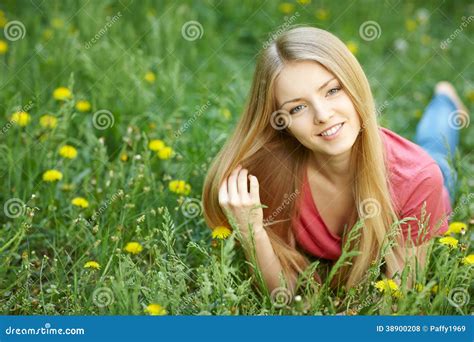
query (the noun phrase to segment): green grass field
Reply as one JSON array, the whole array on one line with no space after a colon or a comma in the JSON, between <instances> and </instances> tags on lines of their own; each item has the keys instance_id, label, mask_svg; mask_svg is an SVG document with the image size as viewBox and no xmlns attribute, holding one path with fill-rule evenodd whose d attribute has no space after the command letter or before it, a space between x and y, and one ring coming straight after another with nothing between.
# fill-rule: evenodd
<instances>
[{"instance_id":1,"label":"green grass field","mask_svg":"<svg viewBox=\"0 0 474 342\"><path fill-rule=\"evenodd\" d=\"M473 193L474 145L473 125L463 122L460 147L455 166L459 175L459 187L452 221L467 226L467 234L453 233L458 245L450 247L434 238L427 267L414 290L404 288L382 292L374 286L381 279L376 269L367 283L343 293L333 293L325 286L309 286L291 303L283 292L275 298L260 290L249 273L242 251L234 245L234 237L214 240L203 219L200 198L203 181L209 164L234 128L248 94L257 52L271 40L271 36L295 24L308 24L331 31L345 41L361 63L369 79L380 111L380 124L412 140L415 127L432 94L434 83L442 79L452 81L471 112L474 106L474 92L472 59L474 6L468 1L303 1L130 1L6 1L0 3L0 175L0 186L0 314L172 314L232 315L377 314L455 315L472 314L473 274L469 229L474 217ZM375 37L365 40L358 30L367 21L375 21L380 28Z\"/></svg>"}]
</instances>

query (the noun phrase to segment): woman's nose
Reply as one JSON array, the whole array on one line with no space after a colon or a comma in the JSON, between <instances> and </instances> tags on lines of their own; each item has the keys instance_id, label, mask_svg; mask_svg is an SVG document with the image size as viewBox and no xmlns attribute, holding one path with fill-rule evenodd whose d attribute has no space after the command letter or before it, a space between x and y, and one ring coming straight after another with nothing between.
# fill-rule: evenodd
<instances>
[{"instance_id":1,"label":"woman's nose","mask_svg":"<svg viewBox=\"0 0 474 342\"><path fill-rule=\"evenodd\" d=\"M313 111L314 111L313 115L314 123L319 124L327 122L332 116L332 111L326 106L320 103L314 103L313 106Z\"/></svg>"}]
</instances>

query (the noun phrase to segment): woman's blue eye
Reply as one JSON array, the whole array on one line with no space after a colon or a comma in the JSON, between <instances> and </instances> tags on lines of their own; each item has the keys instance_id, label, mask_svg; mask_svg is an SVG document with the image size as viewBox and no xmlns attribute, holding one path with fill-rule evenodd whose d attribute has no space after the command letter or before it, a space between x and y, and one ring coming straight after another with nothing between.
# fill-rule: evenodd
<instances>
[{"instance_id":1,"label":"woman's blue eye","mask_svg":"<svg viewBox=\"0 0 474 342\"><path fill-rule=\"evenodd\" d=\"M330 90L329 90L328 94L330 95L334 95L335 94L340 90L342 89L339 87L335 87L337 88L334 88Z\"/></svg>"},{"instance_id":2,"label":"woman's blue eye","mask_svg":"<svg viewBox=\"0 0 474 342\"><path fill-rule=\"evenodd\" d=\"M300 111L301 110L297 108L304 107L304 105L299 105L294 108L290 110L290 114L292 114L296 113Z\"/></svg>"}]
</instances>

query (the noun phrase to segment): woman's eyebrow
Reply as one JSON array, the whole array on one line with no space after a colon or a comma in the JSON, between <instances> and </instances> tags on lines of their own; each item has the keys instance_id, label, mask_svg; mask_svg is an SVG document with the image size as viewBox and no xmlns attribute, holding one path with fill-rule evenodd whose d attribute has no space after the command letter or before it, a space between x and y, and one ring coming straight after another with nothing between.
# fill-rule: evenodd
<instances>
[{"instance_id":1,"label":"woman's eyebrow","mask_svg":"<svg viewBox=\"0 0 474 342\"><path fill-rule=\"evenodd\" d=\"M322 84L317 90L318 91L325 87L328 83L336 79L337 78L333 77ZM296 99L289 100L284 102L280 107L281 109L285 104L302 100L302 98L294 98Z\"/></svg>"}]
</instances>

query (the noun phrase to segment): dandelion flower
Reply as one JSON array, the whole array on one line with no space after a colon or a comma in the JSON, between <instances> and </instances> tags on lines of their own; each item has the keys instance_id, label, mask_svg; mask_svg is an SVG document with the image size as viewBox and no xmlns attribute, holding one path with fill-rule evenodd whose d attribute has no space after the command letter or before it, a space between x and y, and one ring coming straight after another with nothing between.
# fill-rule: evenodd
<instances>
[{"instance_id":1,"label":"dandelion flower","mask_svg":"<svg viewBox=\"0 0 474 342\"><path fill-rule=\"evenodd\" d=\"M349 49L352 54L356 55L358 52L358 47L357 43L353 42L354 41L349 41L346 45L348 49Z\"/></svg>"},{"instance_id":2,"label":"dandelion flower","mask_svg":"<svg viewBox=\"0 0 474 342\"><path fill-rule=\"evenodd\" d=\"M63 158L71 159L75 159L77 156L77 151L73 146L67 145L65 145L60 148L59 153Z\"/></svg>"},{"instance_id":3,"label":"dandelion flower","mask_svg":"<svg viewBox=\"0 0 474 342\"><path fill-rule=\"evenodd\" d=\"M324 9L320 9L316 11L315 16L318 20L323 21L327 20L329 16L329 14L328 10Z\"/></svg>"},{"instance_id":4,"label":"dandelion flower","mask_svg":"<svg viewBox=\"0 0 474 342\"><path fill-rule=\"evenodd\" d=\"M153 72L149 71L145 74L144 78L145 80L146 81L151 84L155 82L156 78L156 76Z\"/></svg>"},{"instance_id":5,"label":"dandelion flower","mask_svg":"<svg viewBox=\"0 0 474 342\"><path fill-rule=\"evenodd\" d=\"M75 107L78 111L83 112L88 112L91 108L91 103L88 101L84 100L80 100L76 103Z\"/></svg>"},{"instance_id":6,"label":"dandelion flower","mask_svg":"<svg viewBox=\"0 0 474 342\"><path fill-rule=\"evenodd\" d=\"M407 19L405 22L405 27L408 32L410 32L414 31L417 27L417 22L415 20L411 19Z\"/></svg>"},{"instance_id":7,"label":"dandelion flower","mask_svg":"<svg viewBox=\"0 0 474 342\"><path fill-rule=\"evenodd\" d=\"M161 305L157 304L151 304L146 307L145 312L150 314L151 315L166 315L167 313L166 311Z\"/></svg>"},{"instance_id":8,"label":"dandelion flower","mask_svg":"<svg viewBox=\"0 0 474 342\"><path fill-rule=\"evenodd\" d=\"M54 90L53 95L54 99L58 100L59 101L64 101L68 100L72 98L72 92L66 87L59 87Z\"/></svg>"},{"instance_id":9,"label":"dandelion flower","mask_svg":"<svg viewBox=\"0 0 474 342\"><path fill-rule=\"evenodd\" d=\"M294 4L286 2L285 3L281 3L278 7L279 11L284 14L290 14L294 11L295 7Z\"/></svg>"},{"instance_id":10,"label":"dandelion flower","mask_svg":"<svg viewBox=\"0 0 474 342\"><path fill-rule=\"evenodd\" d=\"M89 261L84 264L84 268L87 268L99 270L101 266L100 265L98 262L94 261Z\"/></svg>"},{"instance_id":11,"label":"dandelion flower","mask_svg":"<svg viewBox=\"0 0 474 342\"><path fill-rule=\"evenodd\" d=\"M397 283L391 279L384 279L386 280L381 280L376 283L375 286L379 291L383 293L388 293L389 291L391 295L395 297L400 298L401 297L401 293L400 291Z\"/></svg>"},{"instance_id":12,"label":"dandelion flower","mask_svg":"<svg viewBox=\"0 0 474 342\"><path fill-rule=\"evenodd\" d=\"M0 40L0 55L5 54L8 50L8 43L6 41L2 40Z\"/></svg>"},{"instance_id":13,"label":"dandelion flower","mask_svg":"<svg viewBox=\"0 0 474 342\"><path fill-rule=\"evenodd\" d=\"M306 5L311 3L311 0L297 0L298 3L302 5Z\"/></svg>"},{"instance_id":14,"label":"dandelion flower","mask_svg":"<svg viewBox=\"0 0 474 342\"><path fill-rule=\"evenodd\" d=\"M231 111L227 108L223 108L222 110L221 108L221 115L227 120L229 120L230 119L232 115Z\"/></svg>"},{"instance_id":15,"label":"dandelion flower","mask_svg":"<svg viewBox=\"0 0 474 342\"><path fill-rule=\"evenodd\" d=\"M140 243L136 242L128 242L124 248L125 251L132 254L136 254L140 253L143 249L143 248Z\"/></svg>"},{"instance_id":16,"label":"dandelion flower","mask_svg":"<svg viewBox=\"0 0 474 342\"><path fill-rule=\"evenodd\" d=\"M164 141L157 139L150 141L148 146L150 150L158 152L156 151L158 151L165 147L165 145Z\"/></svg>"},{"instance_id":17,"label":"dandelion flower","mask_svg":"<svg viewBox=\"0 0 474 342\"><path fill-rule=\"evenodd\" d=\"M439 239L439 241L441 244L449 246L451 248L457 248L458 244L458 240L454 238L449 236L450 237L444 237Z\"/></svg>"},{"instance_id":18,"label":"dandelion flower","mask_svg":"<svg viewBox=\"0 0 474 342\"><path fill-rule=\"evenodd\" d=\"M61 180L63 176L61 172L53 169L52 170L48 170L45 172L44 173L42 177L43 181L48 182L52 182Z\"/></svg>"},{"instance_id":19,"label":"dandelion flower","mask_svg":"<svg viewBox=\"0 0 474 342\"><path fill-rule=\"evenodd\" d=\"M76 197L70 202L74 205L78 207L85 208L87 208L89 205L88 201L85 198L81 197Z\"/></svg>"},{"instance_id":20,"label":"dandelion flower","mask_svg":"<svg viewBox=\"0 0 474 342\"><path fill-rule=\"evenodd\" d=\"M183 180L174 180L169 183L169 190L177 194L179 194L188 195L191 191L191 185L187 183Z\"/></svg>"},{"instance_id":21,"label":"dandelion flower","mask_svg":"<svg viewBox=\"0 0 474 342\"><path fill-rule=\"evenodd\" d=\"M27 125L28 125L31 120L31 116L26 112L22 111L18 111L18 112L13 113L10 120L23 127Z\"/></svg>"},{"instance_id":22,"label":"dandelion flower","mask_svg":"<svg viewBox=\"0 0 474 342\"><path fill-rule=\"evenodd\" d=\"M474 254L471 254L469 255L464 258L463 259L463 264L468 265L473 265L474 263Z\"/></svg>"},{"instance_id":23,"label":"dandelion flower","mask_svg":"<svg viewBox=\"0 0 474 342\"><path fill-rule=\"evenodd\" d=\"M448 230L446 231L445 235L450 235L451 233L460 234L458 233L464 234L467 229L467 225L465 223L461 222L452 222L449 226Z\"/></svg>"},{"instance_id":24,"label":"dandelion flower","mask_svg":"<svg viewBox=\"0 0 474 342\"><path fill-rule=\"evenodd\" d=\"M164 147L157 152L158 157L163 160L166 160L171 158L173 154L173 150L171 147L165 146L167 147Z\"/></svg>"},{"instance_id":25,"label":"dandelion flower","mask_svg":"<svg viewBox=\"0 0 474 342\"><path fill-rule=\"evenodd\" d=\"M226 239L231 234L231 230L228 228L224 226L218 226L214 228L212 232L212 238L215 239Z\"/></svg>"},{"instance_id":26,"label":"dandelion flower","mask_svg":"<svg viewBox=\"0 0 474 342\"><path fill-rule=\"evenodd\" d=\"M126 153L122 153L120 156L120 160L123 162L126 162L128 159L128 155Z\"/></svg>"},{"instance_id":27,"label":"dandelion flower","mask_svg":"<svg viewBox=\"0 0 474 342\"><path fill-rule=\"evenodd\" d=\"M40 117L40 126L42 126L44 128L49 128L54 129L57 125L57 118L51 115L46 114Z\"/></svg>"}]
</instances>

